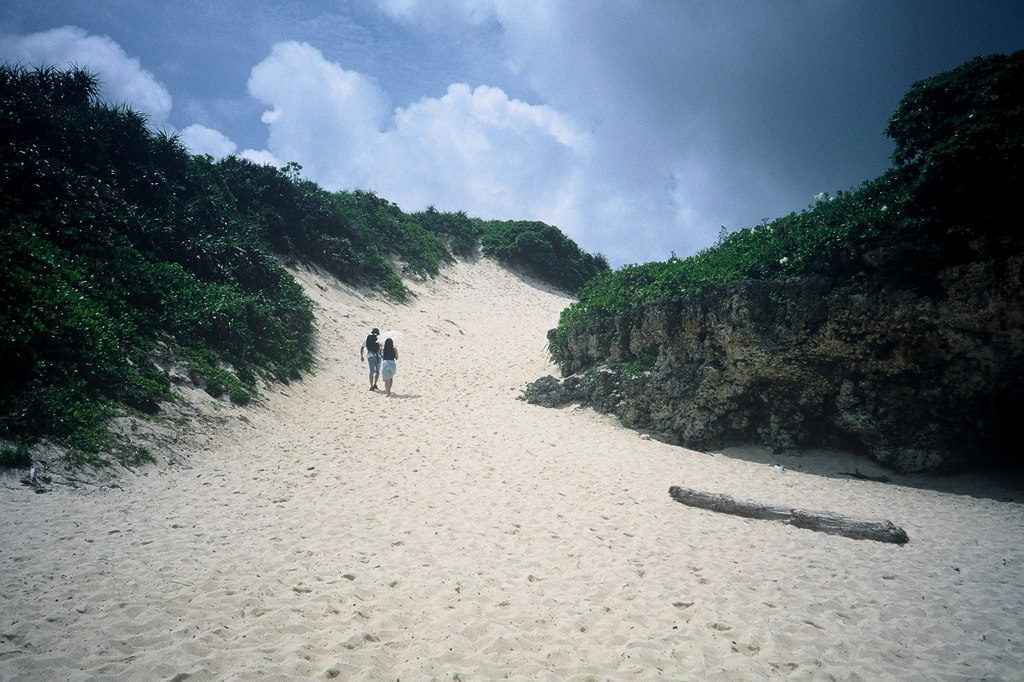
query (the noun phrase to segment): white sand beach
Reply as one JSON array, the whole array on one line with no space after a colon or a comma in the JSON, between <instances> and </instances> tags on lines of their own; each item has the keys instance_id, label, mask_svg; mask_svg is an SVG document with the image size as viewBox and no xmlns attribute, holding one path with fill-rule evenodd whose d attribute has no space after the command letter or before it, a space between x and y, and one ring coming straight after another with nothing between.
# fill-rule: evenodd
<instances>
[{"instance_id":1,"label":"white sand beach","mask_svg":"<svg viewBox=\"0 0 1024 682\"><path fill-rule=\"evenodd\" d=\"M1022 680L1024 671L1024 494L1017 483L974 476L939 478L894 476L891 484L847 478L839 472L879 473L870 464L838 455L777 458L753 449L705 454L651 440L585 408L545 409L517 399L527 382L557 371L547 357L545 335L569 300L484 260L447 267L437 279L414 285L417 297L399 305L306 271L297 274L316 304L321 334L317 372L303 381L267 389L265 400L245 410L224 407L225 423L183 445L176 462L123 473L118 487L61 487L36 495L11 475L0 479L0 680L775 680ZM672 484L746 499L895 522L911 536L906 546L846 538L687 507L668 496ZM369 391L358 343L372 326L401 330L399 369L391 398Z\"/></svg>"}]
</instances>

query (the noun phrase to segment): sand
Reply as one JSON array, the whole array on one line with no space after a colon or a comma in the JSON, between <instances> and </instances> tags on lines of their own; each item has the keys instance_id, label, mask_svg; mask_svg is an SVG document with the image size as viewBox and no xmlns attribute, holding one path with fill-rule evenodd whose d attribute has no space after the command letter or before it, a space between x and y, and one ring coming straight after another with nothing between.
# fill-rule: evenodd
<instances>
[{"instance_id":1,"label":"sand","mask_svg":"<svg viewBox=\"0 0 1024 682\"><path fill-rule=\"evenodd\" d=\"M545 335L569 299L482 260L449 267L435 280L414 285L418 296L408 305L394 304L311 272L296 273L319 308L319 369L305 381L268 388L264 400L244 411L222 408L229 418L176 454L177 462L122 472L119 487L61 486L36 495L9 475L0 486L0 680L249 680L254 679L459 680L1024 680L1024 495L1014 481L894 476L891 484L845 478L840 471L880 472L842 454L780 458L752 448L705 454L651 440L585 408L545 409L517 399L526 382L558 370L548 362ZM905 546L846 538L686 507L668 497L670 485L896 523L911 535ZM358 343L370 326L403 331L394 397L370 393Z\"/></svg>"}]
</instances>

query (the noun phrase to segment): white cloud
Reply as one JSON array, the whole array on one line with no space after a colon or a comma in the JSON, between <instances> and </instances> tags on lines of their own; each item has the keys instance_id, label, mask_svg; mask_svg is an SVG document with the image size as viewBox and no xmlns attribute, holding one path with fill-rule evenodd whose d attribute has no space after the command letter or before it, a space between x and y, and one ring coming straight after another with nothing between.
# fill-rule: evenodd
<instances>
[{"instance_id":1,"label":"white cloud","mask_svg":"<svg viewBox=\"0 0 1024 682\"><path fill-rule=\"evenodd\" d=\"M305 43L287 42L274 45L270 55L252 69L248 84L249 94L270 108L261 117L269 129L268 148L278 158L301 163L307 176L328 187L365 186L368 171L376 163L375 154L380 145L381 129L388 117L390 108L386 97L369 78L327 61L320 51Z\"/></svg>"},{"instance_id":2,"label":"white cloud","mask_svg":"<svg viewBox=\"0 0 1024 682\"><path fill-rule=\"evenodd\" d=\"M117 42L106 36L89 35L83 28L67 26L27 35L0 35L0 53L9 61L29 66L83 67L99 75L102 95L113 104L126 104L149 117L151 123L158 127L166 124L172 105L171 94L150 72L142 68L138 59L128 56Z\"/></svg>"},{"instance_id":3,"label":"white cloud","mask_svg":"<svg viewBox=\"0 0 1024 682\"><path fill-rule=\"evenodd\" d=\"M238 146L227 137L218 131L199 124L193 124L180 131L179 135L183 144L194 154L208 154L216 158L222 158L236 152Z\"/></svg>"},{"instance_id":4,"label":"white cloud","mask_svg":"<svg viewBox=\"0 0 1024 682\"><path fill-rule=\"evenodd\" d=\"M486 218L574 220L580 204L580 184L576 167L589 154L590 140L570 119L550 108L513 99L499 88L453 84L442 97L426 97L409 106L392 111L384 94L370 78L327 61L319 51L306 44L292 42L275 45L270 56L254 68L249 83L250 93L269 107L262 117L269 129L268 152L278 159L301 163L305 175L328 189L370 189L412 212L432 204L443 210L461 210Z\"/></svg>"},{"instance_id":5,"label":"white cloud","mask_svg":"<svg viewBox=\"0 0 1024 682\"><path fill-rule=\"evenodd\" d=\"M239 156L260 165L269 165L279 168L285 165L275 156L271 152L264 150L244 149Z\"/></svg>"},{"instance_id":6,"label":"white cloud","mask_svg":"<svg viewBox=\"0 0 1024 682\"><path fill-rule=\"evenodd\" d=\"M386 196L403 196L408 203L421 208L431 203L449 210L459 209L488 218L548 218L558 205L563 212L574 203L574 167L588 154L589 140L565 117L547 107L511 99L499 88L480 86L474 89L464 84L452 84L441 98L425 98L409 107L395 112L394 127L384 136L385 164L376 169L375 185Z\"/></svg>"}]
</instances>

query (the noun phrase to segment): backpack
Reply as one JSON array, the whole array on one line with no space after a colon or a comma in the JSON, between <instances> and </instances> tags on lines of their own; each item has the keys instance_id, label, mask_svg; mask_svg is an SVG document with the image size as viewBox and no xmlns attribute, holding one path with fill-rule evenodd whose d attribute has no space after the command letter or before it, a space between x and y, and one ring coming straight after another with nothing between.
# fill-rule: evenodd
<instances>
[{"instance_id":1,"label":"backpack","mask_svg":"<svg viewBox=\"0 0 1024 682\"><path fill-rule=\"evenodd\" d=\"M365 344L368 353L375 354L379 354L380 346L377 335L369 334L366 339Z\"/></svg>"}]
</instances>

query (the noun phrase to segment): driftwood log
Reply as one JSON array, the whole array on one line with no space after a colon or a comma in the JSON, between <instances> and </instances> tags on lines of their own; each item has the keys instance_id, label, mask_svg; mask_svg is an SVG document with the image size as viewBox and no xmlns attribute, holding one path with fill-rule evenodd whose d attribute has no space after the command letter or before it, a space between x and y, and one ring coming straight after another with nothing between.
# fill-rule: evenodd
<instances>
[{"instance_id":1,"label":"driftwood log","mask_svg":"<svg viewBox=\"0 0 1024 682\"><path fill-rule=\"evenodd\" d=\"M756 519L776 520L801 528L857 539L865 539L898 544L909 542L909 537L903 529L888 521L869 521L851 518L829 512L811 511L747 501L722 495L673 486L669 488L670 497L689 506Z\"/></svg>"}]
</instances>

